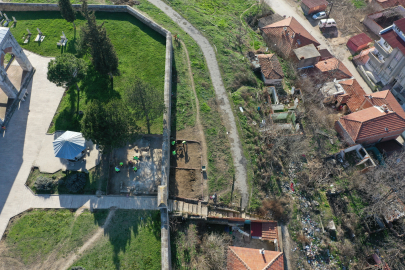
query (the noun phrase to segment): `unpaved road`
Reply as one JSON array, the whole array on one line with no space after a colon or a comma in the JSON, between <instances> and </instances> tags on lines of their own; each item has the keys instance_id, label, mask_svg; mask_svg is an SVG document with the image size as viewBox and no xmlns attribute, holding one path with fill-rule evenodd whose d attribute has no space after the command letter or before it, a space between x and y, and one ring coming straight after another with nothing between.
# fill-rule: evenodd
<instances>
[{"instance_id":1,"label":"unpaved road","mask_svg":"<svg viewBox=\"0 0 405 270\"><path fill-rule=\"evenodd\" d=\"M318 26L313 27L306 17L305 18L299 5L293 6L285 0L265 0L266 3L277 13L282 16L292 16L321 44L321 48L327 49L337 58L342 61L352 74L355 79L356 79L367 94L373 93L367 84L358 72L352 62L347 59L351 55L347 49L345 44L341 46L331 44L331 42L322 35L320 31Z\"/></svg>"},{"instance_id":2,"label":"unpaved road","mask_svg":"<svg viewBox=\"0 0 405 270\"><path fill-rule=\"evenodd\" d=\"M147 0L160 9L184 30L191 37L195 40L203 52L209 71L212 82L221 111L222 120L227 130L231 146L231 150L235 171L235 187L242 193L242 209L246 208L248 201L248 190L247 179L246 160L243 155L242 147L232 109L222 79L214 49L206 38L193 26L169 6L160 0Z\"/></svg>"}]
</instances>

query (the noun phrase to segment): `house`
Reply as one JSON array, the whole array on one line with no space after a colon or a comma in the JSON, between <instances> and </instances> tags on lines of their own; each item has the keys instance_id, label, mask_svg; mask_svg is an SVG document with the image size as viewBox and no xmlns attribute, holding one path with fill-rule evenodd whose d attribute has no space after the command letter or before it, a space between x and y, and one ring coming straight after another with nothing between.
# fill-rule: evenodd
<instances>
[{"instance_id":1,"label":"house","mask_svg":"<svg viewBox=\"0 0 405 270\"><path fill-rule=\"evenodd\" d=\"M380 32L380 39L374 43L375 50L369 52L369 61L363 66L366 70L371 72L373 76L369 76L372 81L373 79L375 84L380 82L384 89L391 89L395 97L400 100L401 104L405 104L405 56L405 18L396 21L390 26L381 31Z\"/></svg>"},{"instance_id":2,"label":"house","mask_svg":"<svg viewBox=\"0 0 405 270\"><path fill-rule=\"evenodd\" d=\"M405 6L405 0L372 0L370 3L373 9L380 11L391 7L400 6Z\"/></svg>"},{"instance_id":3,"label":"house","mask_svg":"<svg viewBox=\"0 0 405 270\"><path fill-rule=\"evenodd\" d=\"M330 59L322 60L315 64L314 68L306 70L309 76L311 76L312 80L315 84L322 84L326 82L329 82L333 80L340 80L352 78L352 74L350 72L343 63L339 60L335 58L328 58Z\"/></svg>"},{"instance_id":4,"label":"house","mask_svg":"<svg viewBox=\"0 0 405 270\"><path fill-rule=\"evenodd\" d=\"M366 15L362 23L373 33L376 35L379 35L380 31L390 26L396 21L400 19L405 17L405 8L402 6L393 6L395 7L391 7Z\"/></svg>"},{"instance_id":5,"label":"house","mask_svg":"<svg viewBox=\"0 0 405 270\"><path fill-rule=\"evenodd\" d=\"M344 80L339 83L343 89L345 93L345 94L337 96L337 100L339 105L343 105L346 104L351 112L355 112L359 110L365 99L366 93L357 81L358 80L352 79L347 79L349 80Z\"/></svg>"},{"instance_id":6,"label":"house","mask_svg":"<svg viewBox=\"0 0 405 270\"><path fill-rule=\"evenodd\" d=\"M263 37L269 47L278 52L287 58L294 58L295 56L293 50L307 45L312 44L316 47L320 46L320 44L299 22L293 17L289 17L277 22L263 27L262 26L261 31Z\"/></svg>"},{"instance_id":7,"label":"house","mask_svg":"<svg viewBox=\"0 0 405 270\"><path fill-rule=\"evenodd\" d=\"M227 269L230 270L282 270L284 269L284 257L282 252L264 250L249 248L230 246L228 250L227 261Z\"/></svg>"},{"instance_id":8,"label":"house","mask_svg":"<svg viewBox=\"0 0 405 270\"><path fill-rule=\"evenodd\" d=\"M361 33L350 38L346 44L349 49L352 53L356 53L361 51L367 48L372 41L373 40L364 33Z\"/></svg>"},{"instance_id":9,"label":"house","mask_svg":"<svg viewBox=\"0 0 405 270\"><path fill-rule=\"evenodd\" d=\"M319 52L313 44L309 44L309 45L304 46L293 50L297 58L294 60L298 61L297 68L300 69L314 67L316 63L318 63L321 56Z\"/></svg>"},{"instance_id":10,"label":"house","mask_svg":"<svg viewBox=\"0 0 405 270\"><path fill-rule=\"evenodd\" d=\"M334 56L330 53L328 49L322 49L318 50L321 56L320 59L320 61L332 58L334 58Z\"/></svg>"},{"instance_id":11,"label":"house","mask_svg":"<svg viewBox=\"0 0 405 270\"><path fill-rule=\"evenodd\" d=\"M328 5L328 2L325 0L302 0L301 5L301 7L305 15L308 15L322 11L325 11Z\"/></svg>"},{"instance_id":12,"label":"house","mask_svg":"<svg viewBox=\"0 0 405 270\"><path fill-rule=\"evenodd\" d=\"M258 60L260 67L262 78L265 84L265 85L269 85L280 84L284 78L284 74L280 63L276 55L274 54L258 54L256 56Z\"/></svg>"},{"instance_id":13,"label":"house","mask_svg":"<svg viewBox=\"0 0 405 270\"><path fill-rule=\"evenodd\" d=\"M368 55L370 52L375 50L375 49L374 45L373 47L363 50L357 55L353 57L353 61L356 66L363 66L369 61L369 57Z\"/></svg>"},{"instance_id":14,"label":"house","mask_svg":"<svg viewBox=\"0 0 405 270\"><path fill-rule=\"evenodd\" d=\"M371 144L395 139L405 131L405 112L401 107L393 95L389 90L378 92L366 96L358 111L345 116L336 121L335 126L336 131L351 145L358 144Z\"/></svg>"},{"instance_id":15,"label":"house","mask_svg":"<svg viewBox=\"0 0 405 270\"><path fill-rule=\"evenodd\" d=\"M327 83L321 88L321 92L325 95L325 103L335 102L337 107L342 105L346 105L351 112L356 112L360 107L362 105L366 95L365 91L363 89L358 82L354 79L346 79L342 80L335 80L332 82Z\"/></svg>"}]
</instances>

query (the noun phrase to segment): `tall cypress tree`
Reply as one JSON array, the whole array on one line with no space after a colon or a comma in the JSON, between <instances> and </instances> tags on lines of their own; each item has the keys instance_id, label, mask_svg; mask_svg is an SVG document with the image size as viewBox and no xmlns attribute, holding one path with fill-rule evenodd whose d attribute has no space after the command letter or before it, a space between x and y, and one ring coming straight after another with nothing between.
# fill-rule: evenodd
<instances>
[{"instance_id":1,"label":"tall cypress tree","mask_svg":"<svg viewBox=\"0 0 405 270\"><path fill-rule=\"evenodd\" d=\"M60 7L60 11L63 18L67 21L71 23L73 23L74 29L76 29L75 23L74 22L76 18L75 12L70 2L70 0L58 0L58 6Z\"/></svg>"},{"instance_id":2,"label":"tall cypress tree","mask_svg":"<svg viewBox=\"0 0 405 270\"><path fill-rule=\"evenodd\" d=\"M89 12L87 6L87 2L83 0L82 5L82 12L83 16L87 19L87 25L81 29L81 38L84 39L83 43L90 47L90 51L92 58L92 62L95 68L99 73L107 75L108 74L112 80L114 75L118 73L118 58L115 49L110 40L105 29L104 24L97 25L95 16L94 12Z\"/></svg>"}]
</instances>

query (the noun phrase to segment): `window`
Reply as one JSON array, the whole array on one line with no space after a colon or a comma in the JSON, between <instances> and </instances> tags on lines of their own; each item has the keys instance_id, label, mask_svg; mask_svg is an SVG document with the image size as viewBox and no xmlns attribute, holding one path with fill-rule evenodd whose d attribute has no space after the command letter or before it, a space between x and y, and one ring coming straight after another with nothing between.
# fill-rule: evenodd
<instances>
[{"instance_id":1,"label":"window","mask_svg":"<svg viewBox=\"0 0 405 270\"><path fill-rule=\"evenodd\" d=\"M384 40L384 45L385 47L389 47L389 44L385 41Z\"/></svg>"},{"instance_id":2,"label":"window","mask_svg":"<svg viewBox=\"0 0 405 270\"><path fill-rule=\"evenodd\" d=\"M395 59L398 61L400 61L400 60L402 56L400 52L399 52L395 55Z\"/></svg>"},{"instance_id":3,"label":"window","mask_svg":"<svg viewBox=\"0 0 405 270\"><path fill-rule=\"evenodd\" d=\"M299 39L297 39L297 44L300 45L301 45L301 43Z\"/></svg>"},{"instance_id":4,"label":"window","mask_svg":"<svg viewBox=\"0 0 405 270\"><path fill-rule=\"evenodd\" d=\"M387 66L387 69L390 71L392 71L392 67L391 66Z\"/></svg>"}]
</instances>

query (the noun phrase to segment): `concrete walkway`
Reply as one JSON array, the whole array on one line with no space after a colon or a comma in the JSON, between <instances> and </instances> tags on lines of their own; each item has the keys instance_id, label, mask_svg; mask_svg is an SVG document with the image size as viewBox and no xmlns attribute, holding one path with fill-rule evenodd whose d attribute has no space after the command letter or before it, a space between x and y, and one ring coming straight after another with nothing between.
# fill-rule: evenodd
<instances>
[{"instance_id":1,"label":"concrete walkway","mask_svg":"<svg viewBox=\"0 0 405 270\"><path fill-rule=\"evenodd\" d=\"M290 5L287 0L265 0L266 3L277 13L282 16L292 16L321 44L321 48L326 48L336 57L343 62L343 63L349 70L353 76L358 82L367 94L371 94L372 92L370 88L358 72L352 62L347 59L351 55L347 49L345 44L337 46L338 45L332 45L329 40L324 37L320 31L318 26L312 26L308 19L304 17L301 7L298 4L297 7Z\"/></svg>"},{"instance_id":2,"label":"concrete walkway","mask_svg":"<svg viewBox=\"0 0 405 270\"><path fill-rule=\"evenodd\" d=\"M25 51L27 56L36 69L32 84L28 89L29 94L25 102L21 102L19 107L14 114L5 133L0 134L0 236L2 236L10 218L30 208L77 208L81 207L106 209L114 206L127 209L156 209L156 197L122 197L116 196L101 197L81 195L41 196L35 196L24 184L28 177L32 166L40 152L41 146L46 138L46 132L64 93L64 89L55 85L47 80L47 66L51 58L47 58Z\"/></svg>"},{"instance_id":3,"label":"concrete walkway","mask_svg":"<svg viewBox=\"0 0 405 270\"><path fill-rule=\"evenodd\" d=\"M248 187L247 182L246 159L244 158L241 144L236 126L234 115L224 86L214 50L207 39L193 26L169 6L160 0L147 0L160 9L183 29L189 35L195 40L200 47L206 60L210 75L222 113L222 120L226 127L226 129L229 133L229 138L235 171L235 185L237 189L239 189L242 195L242 208L246 207L248 203Z\"/></svg>"},{"instance_id":4,"label":"concrete walkway","mask_svg":"<svg viewBox=\"0 0 405 270\"><path fill-rule=\"evenodd\" d=\"M54 173L60 170L85 171L85 172L93 168L99 164L101 158L101 154L95 145L90 141L86 141L86 147L90 149L89 156L87 153L84 158L77 162L69 162L65 159L61 159L54 156L53 141L58 137L55 132L55 134L50 134L44 135L44 140L43 138L41 149L33 165L39 168L40 171L44 173Z\"/></svg>"}]
</instances>

